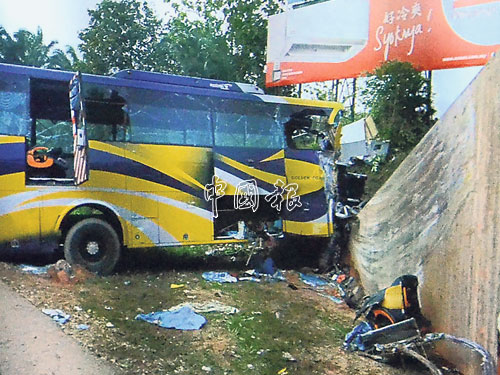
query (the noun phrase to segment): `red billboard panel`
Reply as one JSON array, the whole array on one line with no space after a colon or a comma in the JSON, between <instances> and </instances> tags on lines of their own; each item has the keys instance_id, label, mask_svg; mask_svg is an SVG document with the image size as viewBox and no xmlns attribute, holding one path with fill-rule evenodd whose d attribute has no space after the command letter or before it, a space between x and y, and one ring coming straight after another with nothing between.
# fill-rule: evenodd
<instances>
[{"instance_id":1,"label":"red billboard panel","mask_svg":"<svg viewBox=\"0 0 500 375\"><path fill-rule=\"evenodd\" d=\"M330 0L322 2L296 6L280 14L270 17L269 23L266 86L275 86L355 77L371 71L387 60L410 61L418 70L429 70L484 65L500 47L500 0Z\"/></svg>"}]
</instances>

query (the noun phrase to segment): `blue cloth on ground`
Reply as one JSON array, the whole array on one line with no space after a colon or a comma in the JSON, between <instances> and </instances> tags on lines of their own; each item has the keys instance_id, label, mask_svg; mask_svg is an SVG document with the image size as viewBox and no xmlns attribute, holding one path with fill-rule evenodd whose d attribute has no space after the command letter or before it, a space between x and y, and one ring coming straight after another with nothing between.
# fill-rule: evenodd
<instances>
[{"instance_id":1,"label":"blue cloth on ground","mask_svg":"<svg viewBox=\"0 0 500 375\"><path fill-rule=\"evenodd\" d=\"M299 273L301 279L304 283L313 287L316 287L328 285L328 282L315 275L310 275Z\"/></svg>"},{"instance_id":2,"label":"blue cloth on ground","mask_svg":"<svg viewBox=\"0 0 500 375\"><path fill-rule=\"evenodd\" d=\"M42 309L42 312L47 315L51 317L54 321L62 325L63 324L67 323L67 321L69 321L71 316L70 315L65 313L61 310L57 309Z\"/></svg>"},{"instance_id":3,"label":"blue cloth on ground","mask_svg":"<svg viewBox=\"0 0 500 375\"><path fill-rule=\"evenodd\" d=\"M361 335L374 329L371 326L368 322L362 322L356 326L353 330L346 335L345 340L342 347L346 350L357 351L357 350L361 351L365 351L366 349L364 345L361 341Z\"/></svg>"},{"instance_id":4,"label":"blue cloth on ground","mask_svg":"<svg viewBox=\"0 0 500 375\"><path fill-rule=\"evenodd\" d=\"M202 275L203 279L210 282L231 283L235 283L238 281L237 278L231 275L227 272L215 272L209 271L211 272L204 272Z\"/></svg>"},{"instance_id":5,"label":"blue cloth on ground","mask_svg":"<svg viewBox=\"0 0 500 375\"><path fill-rule=\"evenodd\" d=\"M256 268L256 271L263 274L272 275L276 272L276 268L275 268L273 259L269 257L265 259L263 263Z\"/></svg>"},{"instance_id":6,"label":"blue cloth on ground","mask_svg":"<svg viewBox=\"0 0 500 375\"><path fill-rule=\"evenodd\" d=\"M45 274L48 272L49 266L35 266L24 264L22 264L18 267L22 270L21 271L29 273L36 275L40 275Z\"/></svg>"},{"instance_id":7,"label":"blue cloth on ground","mask_svg":"<svg viewBox=\"0 0 500 375\"><path fill-rule=\"evenodd\" d=\"M198 330L206 324L206 320L202 315L195 313L189 306L185 306L175 311L164 311L147 314L139 314L134 318L137 320L142 320L159 326L165 328L170 328L184 330Z\"/></svg>"}]
</instances>

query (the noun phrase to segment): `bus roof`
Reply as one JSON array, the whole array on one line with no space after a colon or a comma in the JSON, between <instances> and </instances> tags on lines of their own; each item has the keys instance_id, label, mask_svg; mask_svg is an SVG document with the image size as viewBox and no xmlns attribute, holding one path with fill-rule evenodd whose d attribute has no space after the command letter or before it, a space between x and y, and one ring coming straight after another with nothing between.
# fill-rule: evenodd
<instances>
[{"instance_id":1,"label":"bus roof","mask_svg":"<svg viewBox=\"0 0 500 375\"><path fill-rule=\"evenodd\" d=\"M186 94L221 97L231 99L257 101L272 103L277 103L311 107L342 109L342 104L334 102L266 95L259 87L249 84L182 76L160 73L131 70L123 70L111 76L104 76L88 74L83 74L83 80L95 84L110 85L164 91L172 91ZM0 63L0 72L24 75L35 78L69 82L75 73L66 71L32 67Z\"/></svg>"}]
</instances>

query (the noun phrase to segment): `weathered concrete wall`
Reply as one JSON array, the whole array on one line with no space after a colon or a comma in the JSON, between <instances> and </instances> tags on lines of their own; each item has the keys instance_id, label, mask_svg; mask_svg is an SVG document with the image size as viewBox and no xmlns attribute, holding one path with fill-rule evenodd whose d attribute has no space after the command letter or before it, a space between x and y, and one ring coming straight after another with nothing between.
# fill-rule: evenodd
<instances>
[{"instance_id":1,"label":"weathered concrete wall","mask_svg":"<svg viewBox=\"0 0 500 375\"><path fill-rule=\"evenodd\" d=\"M441 331L475 340L495 355L497 347L496 318L498 310L500 275L500 64L500 57L495 57L479 74L444 116L430 131L360 213L358 227L354 230L351 243L351 252L365 288L370 292L389 285L400 274L411 273L418 275L420 282L420 294L424 314L431 320L436 331Z\"/></svg>"}]
</instances>

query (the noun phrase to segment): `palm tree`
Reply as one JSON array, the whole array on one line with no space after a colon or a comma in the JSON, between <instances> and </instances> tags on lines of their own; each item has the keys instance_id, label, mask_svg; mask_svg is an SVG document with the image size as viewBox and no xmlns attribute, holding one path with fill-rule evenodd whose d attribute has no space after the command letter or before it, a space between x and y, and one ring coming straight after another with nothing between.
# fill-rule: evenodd
<instances>
[{"instance_id":1,"label":"palm tree","mask_svg":"<svg viewBox=\"0 0 500 375\"><path fill-rule=\"evenodd\" d=\"M54 49L58 41L50 41L47 45L43 41L43 33L40 26L35 34L23 29L13 33L12 38L4 28L0 26L0 62L22 65L26 65L39 67L72 70L73 66L81 62L72 47L67 47L66 53L59 49Z\"/></svg>"}]
</instances>

